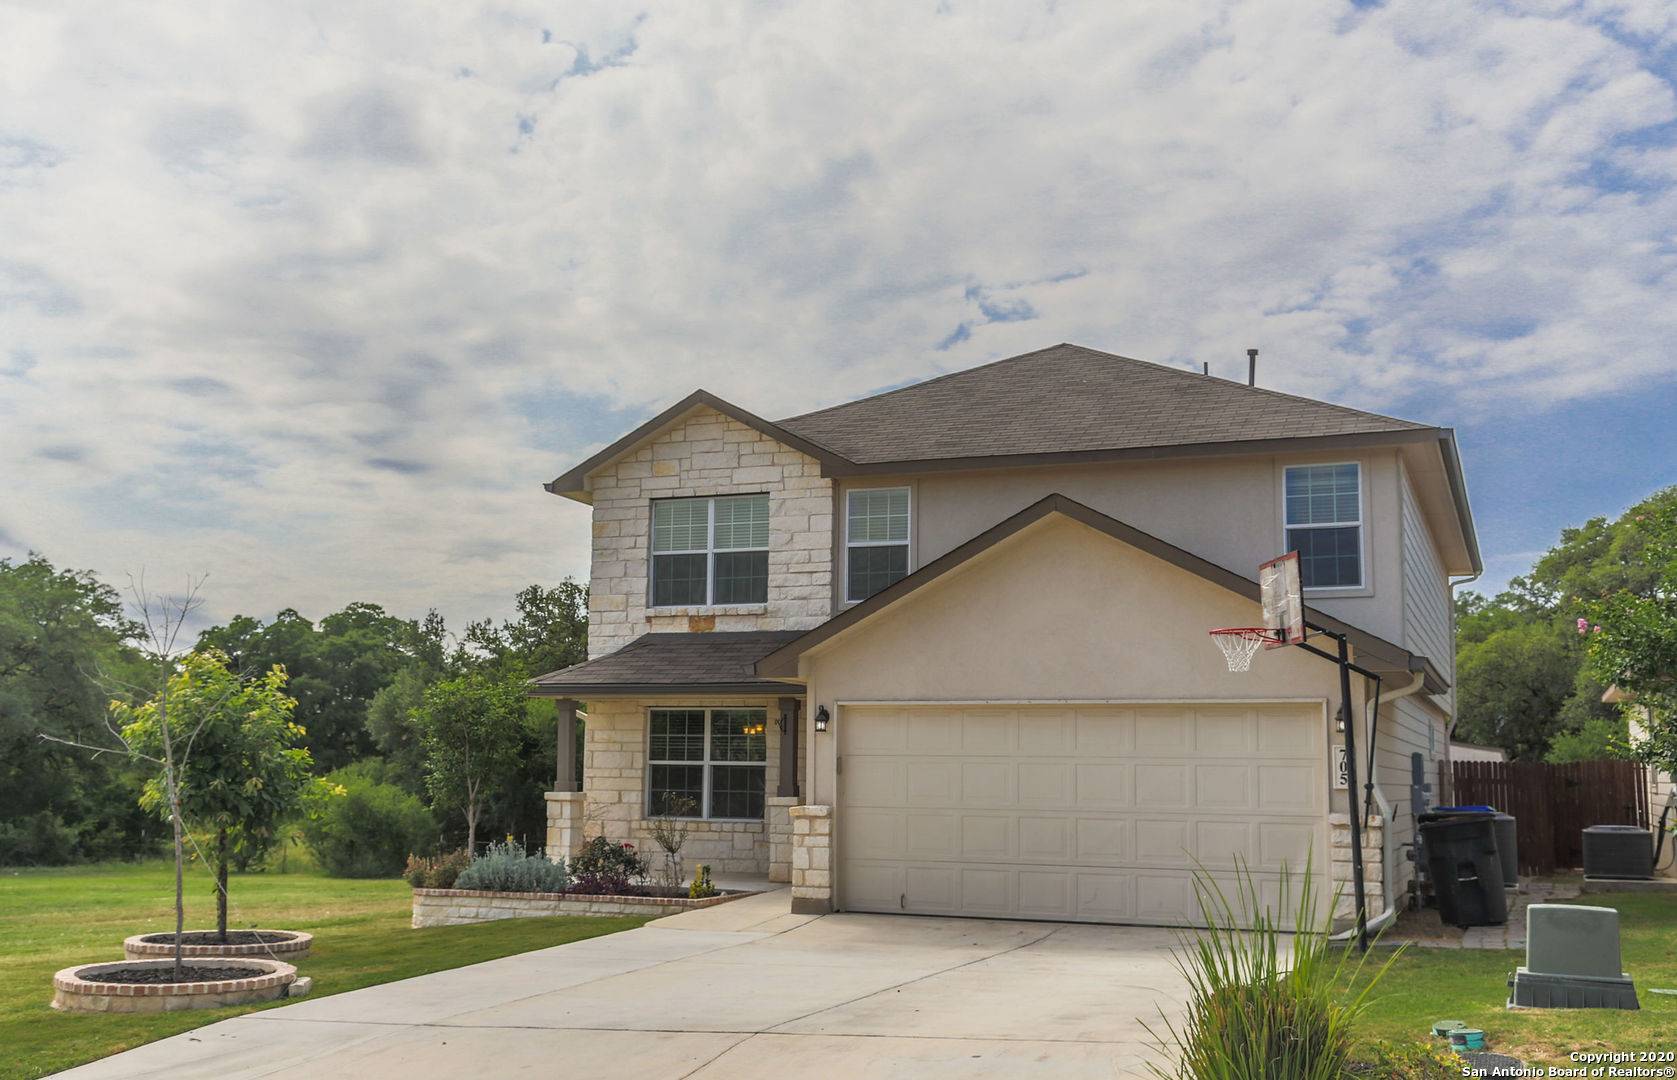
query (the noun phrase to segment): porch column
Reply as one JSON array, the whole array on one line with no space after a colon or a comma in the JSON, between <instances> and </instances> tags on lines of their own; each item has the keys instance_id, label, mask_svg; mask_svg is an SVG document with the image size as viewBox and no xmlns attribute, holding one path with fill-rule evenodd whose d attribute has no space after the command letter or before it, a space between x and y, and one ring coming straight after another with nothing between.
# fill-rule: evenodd
<instances>
[{"instance_id":1,"label":"porch column","mask_svg":"<svg viewBox=\"0 0 1677 1080\"><path fill-rule=\"evenodd\" d=\"M554 792L575 792L581 790L576 773L576 719L579 703L576 699L562 698L556 699L557 713L556 748L556 776Z\"/></svg>"},{"instance_id":2,"label":"porch column","mask_svg":"<svg viewBox=\"0 0 1677 1080\"><path fill-rule=\"evenodd\" d=\"M799 699L795 697L780 697L778 701L780 731L779 779L776 795L783 798L795 798L799 795L798 772L798 746L800 726L798 712Z\"/></svg>"}]
</instances>

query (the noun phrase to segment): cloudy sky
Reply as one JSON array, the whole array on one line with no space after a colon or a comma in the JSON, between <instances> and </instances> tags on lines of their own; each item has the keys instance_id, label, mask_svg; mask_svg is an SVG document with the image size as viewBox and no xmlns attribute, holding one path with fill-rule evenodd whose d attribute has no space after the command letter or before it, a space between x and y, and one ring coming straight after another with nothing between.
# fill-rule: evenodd
<instances>
[{"instance_id":1,"label":"cloudy sky","mask_svg":"<svg viewBox=\"0 0 1677 1080\"><path fill-rule=\"evenodd\" d=\"M579 3L0 3L0 556L39 549L57 563L166 580L208 571L210 614L328 611L362 598L411 616L436 605L452 622L508 611L515 588L586 572L587 512L537 485L698 385L775 417L1064 340L1243 378L1245 346L1261 346L1263 384L1459 428L1493 587L1551 542L1561 525L1618 509L1677 475L1677 9L1664 0L1212 3Z\"/></svg>"}]
</instances>

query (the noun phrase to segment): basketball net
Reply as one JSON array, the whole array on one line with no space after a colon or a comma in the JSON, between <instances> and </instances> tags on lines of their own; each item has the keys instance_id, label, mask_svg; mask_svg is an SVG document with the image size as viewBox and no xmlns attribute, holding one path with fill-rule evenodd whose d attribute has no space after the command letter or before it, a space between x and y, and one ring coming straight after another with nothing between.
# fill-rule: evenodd
<instances>
[{"instance_id":1,"label":"basketball net","mask_svg":"<svg viewBox=\"0 0 1677 1080\"><path fill-rule=\"evenodd\" d=\"M1277 642L1279 636L1278 632L1266 627L1235 627L1210 630L1210 634L1224 656L1230 672L1244 672L1248 670L1255 655L1264 644Z\"/></svg>"}]
</instances>

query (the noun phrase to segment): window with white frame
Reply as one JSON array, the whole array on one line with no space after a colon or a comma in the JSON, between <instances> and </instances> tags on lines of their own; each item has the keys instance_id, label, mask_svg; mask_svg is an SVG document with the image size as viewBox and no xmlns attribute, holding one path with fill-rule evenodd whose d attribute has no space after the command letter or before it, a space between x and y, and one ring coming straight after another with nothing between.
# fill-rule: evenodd
<instances>
[{"instance_id":1,"label":"window with white frame","mask_svg":"<svg viewBox=\"0 0 1677 1080\"><path fill-rule=\"evenodd\" d=\"M846 527L846 599L853 602L863 600L908 575L910 528L910 491L906 488L851 489L847 494Z\"/></svg>"},{"instance_id":2,"label":"window with white frame","mask_svg":"<svg viewBox=\"0 0 1677 1080\"><path fill-rule=\"evenodd\" d=\"M718 819L761 819L764 815L767 710L759 708L674 708L649 711L648 784L647 813Z\"/></svg>"},{"instance_id":3,"label":"window with white frame","mask_svg":"<svg viewBox=\"0 0 1677 1080\"><path fill-rule=\"evenodd\" d=\"M1286 467L1284 471L1284 517L1287 549L1299 551L1301 585L1306 588L1360 588L1363 584L1360 467L1356 462Z\"/></svg>"},{"instance_id":4,"label":"window with white frame","mask_svg":"<svg viewBox=\"0 0 1677 1080\"><path fill-rule=\"evenodd\" d=\"M652 506L651 594L653 607L761 604L767 601L769 529L769 498L767 494L654 500Z\"/></svg>"}]
</instances>

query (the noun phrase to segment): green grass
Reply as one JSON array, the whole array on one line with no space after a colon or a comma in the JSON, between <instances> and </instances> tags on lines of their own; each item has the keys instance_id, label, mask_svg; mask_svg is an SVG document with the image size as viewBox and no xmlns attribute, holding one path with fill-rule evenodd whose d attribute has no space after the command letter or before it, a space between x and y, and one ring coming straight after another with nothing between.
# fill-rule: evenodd
<instances>
[{"instance_id":1,"label":"green grass","mask_svg":"<svg viewBox=\"0 0 1677 1080\"><path fill-rule=\"evenodd\" d=\"M264 1005L150 1015L61 1014L50 1008L51 976L64 966L121 959L123 937L173 929L172 866L154 863L0 872L0 1077L36 1077L246 1012L269 1007ZM299 964L300 973L314 977L317 997L633 928L647 921L643 918L564 917L508 920L469 926L410 929L409 887L400 880L336 880L311 873L235 875L230 883L230 926L304 930L315 934L311 955ZM187 928L211 927L215 916L211 875L201 866L190 868L187 880Z\"/></svg>"},{"instance_id":2,"label":"green grass","mask_svg":"<svg viewBox=\"0 0 1677 1080\"><path fill-rule=\"evenodd\" d=\"M1642 1010L1507 1010L1507 979L1524 960L1523 952L1410 948L1396 962L1371 996L1371 1005L1357 1026L1360 1037L1403 1043L1427 1039L1433 1021L1457 1018L1486 1032L1488 1048L1537 1064L1568 1064L1567 1055L1574 1050L1597 1051L1673 1050L1677 1025L1677 997L1649 994L1652 987L1677 988L1677 897L1606 893L1573 901L1620 910L1623 965L1635 982Z\"/></svg>"}]
</instances>

